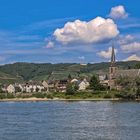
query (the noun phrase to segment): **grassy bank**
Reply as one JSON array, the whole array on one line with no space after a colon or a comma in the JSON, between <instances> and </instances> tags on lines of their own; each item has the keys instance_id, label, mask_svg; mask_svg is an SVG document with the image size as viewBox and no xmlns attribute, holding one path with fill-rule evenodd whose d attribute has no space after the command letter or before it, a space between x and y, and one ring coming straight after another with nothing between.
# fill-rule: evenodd
<instances>
[{"instance_id":1,"label":"grassy bank","mask_svg":"<svg viewBox=\"0 0 140 140\"><path fill-rule=\"evenodd\" d=\"M45 99L54 100L52 99L57 100L55 99L60 100L107 100L105 99L110 100L114 100L112 99L117 100L115 99L124 100L139 100L140 98L135 96L137 95L134 92L134 94L122 92L116 91L89 91L91 92L87 91L89 92L75 92L74 94L62 93L58 92L52 93L29 93L31 94L23 93L12 94L2 93L0 94L0 98L1 100L8 99L12 99L10 100L16 99L16 100L20 99L21 101L21 99L26 100L30 99L33 100L47 100Z\"/></svg>"},{"instance_id":2,"label":"grassy bank","mask_svg":"<svg viewBox=\"0 0 140 140\"><path fill-rule=\"evenodd\" d=\"M106 98L116 98L116 96L114 96L118 93L115 91L109 91L111 92L105 91L98 91L94 92L93 93L91 92L78 92L72 95L67 94L63 93L54 93L51 95L55 98L72 99L92 99L103 98L101 99Z\"/></svg>"},{"instance_id":3,"label":"grassy bank","mask_svg":"<svg viewBox=\"0 0 140 140\"><path fill-rule=\"evenodd\" d=\"M61 99L101 99L118 98L117 94L119 94L118 92L114 91L97 91L95 92L77 92L71 95L66 93L57 93L59 92L51 93L40 93L24 94L26 93L18 94L20 93L16 94L11 94L1 93L0 95L0 99L5 99L24 98L22 99L29 98L40 98L44 99L42 98L52 99L56 98Z\"/></svg>"}]
</instances>

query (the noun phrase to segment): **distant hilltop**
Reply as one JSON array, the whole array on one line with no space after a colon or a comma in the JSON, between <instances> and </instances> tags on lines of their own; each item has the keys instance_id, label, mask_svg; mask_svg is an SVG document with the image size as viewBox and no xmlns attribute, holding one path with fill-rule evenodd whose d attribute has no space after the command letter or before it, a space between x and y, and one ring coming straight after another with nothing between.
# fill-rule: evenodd
<instances>
[{"instance_id":1,"label":"distant hilltop","mask_svg":"<svg viewBox=\"0 0 140 140\"><path fill-rule=\"evenodd\" d=\"M45 63L41 64L33 63L20 63L8 64L0 66L0 83L11 83L27 81L32 80L38 81L43 80L47 80L48 78L55 79L64 79L68 77L70 75L73 77L78 77L90 76L97 72L108 72L108 68L110 64L109 62L101 62L103 63L87 64L68 63L61 63L57 64ZM116 62L116 65L121 69L133 69L140 65L140 62L136 61L131 61L127 62Z\"/></svg>"}]
</instances>

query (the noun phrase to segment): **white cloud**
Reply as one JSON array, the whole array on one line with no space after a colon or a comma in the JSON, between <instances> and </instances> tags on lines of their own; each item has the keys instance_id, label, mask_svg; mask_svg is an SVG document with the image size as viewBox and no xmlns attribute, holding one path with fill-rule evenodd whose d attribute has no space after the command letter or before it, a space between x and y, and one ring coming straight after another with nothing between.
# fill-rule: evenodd
<instances>
[{"instance_id":1,"label":"white cloud","mask_svg":"<svg viewBox=\"0 0 140 140\"><path fill-rule=\"evenodd\" d=\"M102 51L97 53L97 55L103 58L109 59L110 58L111 58L112 51L112 47L109 47L107 51ZM117 53L117 49L115 49L115 53Z\"/></svg>"},{"instance_id":2,"label":"white cloud","mask_svg":"<svg viewBox=\"0 0 140 140\"><path fill-rule=\"evenodd\" d=\"M56 29L54 33L54 35L57 41L62 43L66 45L70 43L97 43L112 39L116 37L119 33L117 26L112 19L105 19L101 17L98 17L88 22L84 21L77 20L73 22L67 22L64 27L60 29Z\"/></svg>"},{"instance_id":3,"label":"white cloud","mask_svg":"<svg viewBox=\"0 0 140 140\"><path fill-rule=\"evenodd\" d=\"M124 45L121 45L121 49L125 52L129 53L136 52L140 51L140 42L132 42L132 43Z\"/></svg>"},{"instance_id":4,"label":"white cloud","mask_svg":"<svg viewBox=\"0 0 140 140\"><path fill-rule=\"evenodd\" d=\"M54 48L54 42L50 41L49 41L45 48Z\"/></svg>"},{"instance_id":5,"label":"white cloud","mask_svg":"<svg viewBox=\"0 0 140 140\"><path fill-rule=\"evenodd\" d=\"M85 60L85 57L83 56L79 56L78 59L83 60Z\"/></svg>"},{"instance_id":6,"label":"white cloud","mask_svg":"<svg viewBox=\"0 0 140 140\"><path fill-rule=\"evenodd\" d=\"M131 42L134 41L134 37L131 35L128 35L124 36L120 36L118 40L118 44L121 45L125 45L129 43L133 43Z\"/></svg>"},{"instance_id":7,"label":"white cloud","mask_svg":"<svg viewBox=\"0 0 140 140\"><path fill-rule=\"evenodd\" d=\"M134 54L130 56L126 59L123 60L125 61L140 61L140 57L135 54Z\"/></svg>"},{"instance_id":8,"label":"white cloud","mask_svg":"<svg viewBox=\"0 0 140 140\"><path fill-rule=\"evenodd\" d=\"M128 14L125 9L124 6L120 5L112 8L111 7L111 11L109 15L109 16L114 19L123 19L128 17Z\"/></svg>"}]
</instances>

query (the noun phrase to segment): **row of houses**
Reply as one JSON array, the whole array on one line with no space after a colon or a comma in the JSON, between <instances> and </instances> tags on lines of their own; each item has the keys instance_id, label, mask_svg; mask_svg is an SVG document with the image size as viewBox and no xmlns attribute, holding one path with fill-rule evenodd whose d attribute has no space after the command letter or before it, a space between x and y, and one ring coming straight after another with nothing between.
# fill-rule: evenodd
<instances>
[{"instance_id":1,"label":"row of houses","mask_svg":"<svg viewBox=\"0 0 140 140\"><path fill-rule=\"evenodd\" d=\"M89 86L89 82L85 79L81 80L75 79L71 79L73 80L68 80L50 81L34 82L32 82L20 84L17 83L8 85L4 85L1 87L2 92L9 93L28 93L45 92L66 92L66 90L68 83L73 83L78 85L79 90L87 90L85 89Z\"/></svg>"},{"instance_id":2,"label":"row of houses","mask_svg":"<svg viewBox=\"0 0 140 140\"><path fill-rule=\"evenodd\" d=\"M40 92L45 91L45 87L43 85L39 84L20 84L14 83L16 84L5 85L2 87L2 91L5 92L10 93L14 93L18 92L27 93Z\"/></svg>"}]
</instances>

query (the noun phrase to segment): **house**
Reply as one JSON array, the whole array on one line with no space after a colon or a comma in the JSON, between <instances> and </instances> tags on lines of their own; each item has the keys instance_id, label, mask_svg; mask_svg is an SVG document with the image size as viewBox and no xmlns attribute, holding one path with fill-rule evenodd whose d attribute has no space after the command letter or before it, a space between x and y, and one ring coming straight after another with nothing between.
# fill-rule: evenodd
<instances>
[{"instance_id":1,"label":"house","mask_svg":"<svg viewBox=\"0 0 140 140\"><path fill-rule=\"evenodd\" d=\"M45 88L48 93L49 91L49 86L47 82L45 81L43 81L42 84L44 88Z\"/></svg>"},{"instance_id":2,"label":"house","mask_svg":"<svg viewBox=\"0 0 140 140\"><path fill-rule=\"evenodd\" d=\"M36 88L37 88L36 92L42 92L45 88L41 85L37 85Z\"/></svg>"},{"instance_id":3,"label":"house","mask_svg":"<svg viewBox=\"0 0 140 140\"><path fill-rule=\"evenodd\" d=\"M103 75L99 75L99 80L101 85L108 87L109 85L109 80L107 74L101 74Z\"/></svg>"},{"instance_id":4,"label":"house","mask_svg":"<svg viewBox=\"0 0 140 140\"><path fill-rule=\"evenodd\" d=\"M104 81L105 80L107 76L105 74L103 75L99 75L99 79L100 81Z\"/></svg>"},{"instance_id":5,"label":"house","mask_svg":"<svg viewBox=\"0 0 140 140\"><path fill-rule=\"evenodd\" d=\"M66 88L68 83L68 80L60 80L59 82L58 80L57 87L57 91L60 92L66 92Z\"/></svg>"},{"instance_id":6,"label":"house","mask_svg":"<svg viewBox=\"0 0 140 140\"><path fill-rule=\"evenodd\" d=\"M45 90L45 88L42 83L43 82L37 82L31 81L27 83L24 85L24 92L28 93L41 92Z\"/></svg>"},{"instance_id":7,"label":"house","mask_svg":"<svg viewBox=\"0 0 140 140\"><path fill-rule=\"evenodd\" d=\"M3 85L1 88L4 93L8 92L7 91L7 85Z\"/></svg>"},{"instance_id":8,"label":"house","mask_svg":"<svg viewBox=\"0 0 140 140\"><path fill-rule=\"evenodd\" d=\"M7 88L8 89L6 89L8 93L15 93L15 89L14 85L10 84Z\"/></svg>"},{"instance_id":9,"label":"house","mask_svg":"<svg viewBox=\"0 0 140 140\"><path fill-rule=\"evenodd\" d=\"M50 80L46 83L48 83L48 91L51 92L56 92L57 82L58 81L54 81Z\"/></svg>"},{"instance_id":10,"label":"house","mask_svg":"<svg viewBox=\"0 0 140 140\"><path fill-rule=\"evenodd\" d=\"M24 92L24 86L22 84L18 84L19 88L20 88L21 92Z\"/></svg>"},{"instance_id":11,"label":"house","mask_svg":"<svg viewBox=\"0 0 140 140\"><path fill-rule=\"evenodd\" d=\"M36 85L32 85L32 91L35 92L36 92L37 88L37 86Z\"/></svg>"},{"instance_id":12,"label":"house","mask_svg":"<svg viewBox=\"0 0 140 140\"><path fill-rule=\"evenodd\" d=\"M74 83L78 83L78 80L77 79L73 79L69 82Z\"/></svg>"},{"instance_id":13,"label":"house","mask_svg":"<svg viewBox=\"0 0 140 140\"><path fill-rule=\"evenodd\" d=\"M26 85L25 88L25 92L27 93L31 93L32 91L32 85Z\"/></svg>"},{"instance_id":14,"label":"house","mask_svg":"<svg viewBox=\"0 0 140 140\"><path fill-rule=\"evenodd\" d=\"M89 82L85 79L79 83L79 90L83 91L86 90L89 85Z\"/></svg>"}]
</instances>

